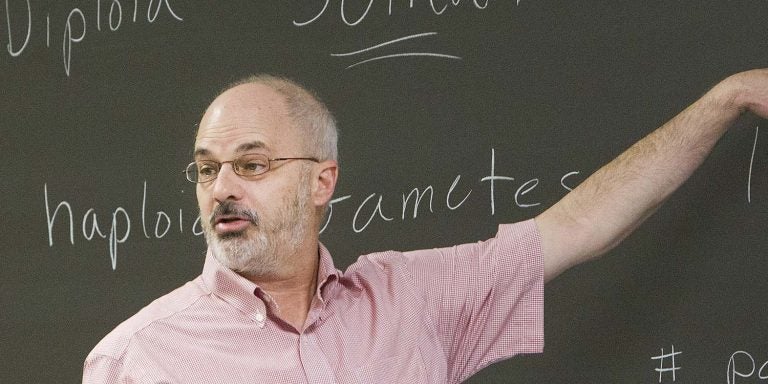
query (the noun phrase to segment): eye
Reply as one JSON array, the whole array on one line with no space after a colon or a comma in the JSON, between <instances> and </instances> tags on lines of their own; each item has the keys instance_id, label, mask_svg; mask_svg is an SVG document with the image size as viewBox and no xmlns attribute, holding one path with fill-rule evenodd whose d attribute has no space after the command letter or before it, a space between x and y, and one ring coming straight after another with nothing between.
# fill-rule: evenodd
<instances>
[{"instance_id":1,"label":"eye","mask_svg":"<svg viewBox=\"0 0 768 384\"><path fill-rule=\"evenodd\" d=\"M199 162L198 165L198 174L203 177L206 178L216 175L218 171L218 167L214 164L209 162Z\"/></svg>"},{"instance_id":2,"label":"eye","mask_svg":"<svg viewBox=\"0 0 768 384\"><path fill-rule=\"evenodd\" d=\"M246 176L250 176L257 175L263 173L267 170L269 165L268 161L265 157L261 156L245 156L237 160L236 164L239 171L242 175Z\"/></svg>"}]
</instances>

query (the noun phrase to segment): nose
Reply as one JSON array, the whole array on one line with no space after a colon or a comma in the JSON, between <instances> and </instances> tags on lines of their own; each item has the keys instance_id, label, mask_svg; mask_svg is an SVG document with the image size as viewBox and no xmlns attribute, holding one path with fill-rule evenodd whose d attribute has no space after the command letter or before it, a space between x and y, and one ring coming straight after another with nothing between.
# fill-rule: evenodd
<instances>
[{"instance_id":1,"label":"nose","mask_svg":"<svg viewBox=\"0 0 768 384\"><path fill-rule=\"evenodd\" d=\"M215 180L213 180L213 196L216 201L221 202L228 200L240 200L243 196L244 190L242 184L243 180L233 170L231 163L226 163L221 165L221 167Z\"/></svg>"}]
</instances>

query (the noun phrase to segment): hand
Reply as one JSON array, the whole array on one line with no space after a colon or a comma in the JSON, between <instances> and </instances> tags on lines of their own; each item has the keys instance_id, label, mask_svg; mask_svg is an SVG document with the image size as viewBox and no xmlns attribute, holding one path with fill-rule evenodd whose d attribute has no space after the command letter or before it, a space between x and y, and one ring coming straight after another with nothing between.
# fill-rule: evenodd
<instances>
[{"instance_id":1,"label":"hand","mask_svg":"<svg viewBox=\"0 0 768 384\"><path fill-rule=\"evenodd\" d=\"M596 172L561 200L535 218L541 234L544 259L545 279L549 280L574 265L598 256L610 250L652 214L664 200L682 184L704 160L716 143L742 113L751 112L762 118L768 118L768 68L740 73L727 78L713 88L704 96L661 127L628 149L617 158Z\"/></svg>"}]
</instances>

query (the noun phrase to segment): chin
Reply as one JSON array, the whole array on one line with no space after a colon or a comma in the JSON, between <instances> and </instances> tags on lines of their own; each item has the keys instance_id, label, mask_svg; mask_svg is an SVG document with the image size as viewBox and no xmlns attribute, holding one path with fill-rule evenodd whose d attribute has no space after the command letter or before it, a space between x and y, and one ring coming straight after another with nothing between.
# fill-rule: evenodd
<instances>
[{"instance_id":1,"label":"chin","mask_svg":"<svg viewBox=\"0 0 768 384\"><path fill-rule=\"evenodd\" d=\"M273 274L277 270L279 262L274 246L264 234L258 233L247 234L244 232L235 232L222 235L216 234L213 241L209 241L209 246L213 254L220 263L230 269L239 273L255 275Z\"/></svg>"},{"instance_id":2,"label":"chin","mask_svg":"<svg viewBox=\"0 0 768 384\"><path fill-rule=\"evenodd\" d=\"M219 241L226 241L238 239L244 239L246 236L246 230L241 230L243 231L233 231L222 233L216 233L215 236Z\"/></svg>"}]
</instances>

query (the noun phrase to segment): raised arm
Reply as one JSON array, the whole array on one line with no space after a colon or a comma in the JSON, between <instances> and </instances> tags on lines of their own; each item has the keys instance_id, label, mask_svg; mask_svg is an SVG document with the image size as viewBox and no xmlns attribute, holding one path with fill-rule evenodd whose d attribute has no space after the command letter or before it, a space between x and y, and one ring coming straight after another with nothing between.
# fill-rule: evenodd
<instances>
[{"instance_id":1,"label":"raised arm","mask_svg":"<svg viewBox=\"0 0 768 384\"><path fill-rule=\"evenodd\" d=\"M615 246L635 229L663 203L693 172L705 159L719 139L742 113L750 111L762 117L768 117L768 70L755 70L737 74L727 78L674 118L635 144L611 162L600 169L557 203L535 218L542 237L545 281L549 281L570 267L603 254Z\"/></svg>"}]
</instances>

